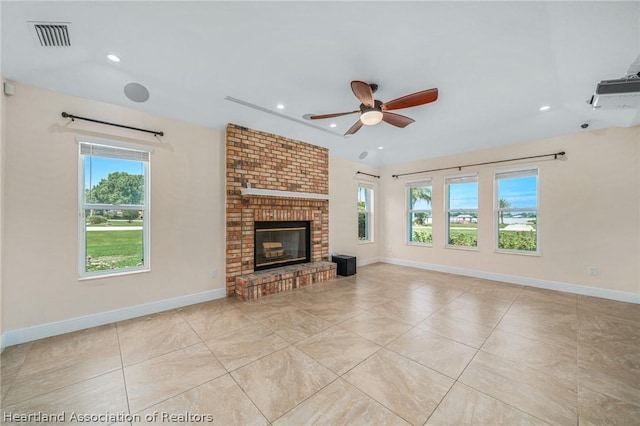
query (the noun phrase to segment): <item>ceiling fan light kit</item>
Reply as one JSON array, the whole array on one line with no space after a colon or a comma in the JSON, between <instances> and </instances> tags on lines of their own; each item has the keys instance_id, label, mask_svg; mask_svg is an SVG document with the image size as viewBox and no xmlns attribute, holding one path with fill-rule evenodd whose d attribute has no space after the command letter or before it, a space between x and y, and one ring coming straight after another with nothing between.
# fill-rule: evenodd
<instances>
[{"instance_id":1,"label":"ceiling fan light kit","mask_svg":"<svg viewBox=\"0 0 640 426\"><path fill-rule=\"evenodd\" d=\"M363 124L368 125L375 125L379 123L383 118L383 114L381 111L375 110L370 110L361 114L360 120L361 120Z\"/></svg>"},{"instance_id":2,"label":"ceiling fan light kit","mask_svg":"<svg viewBox=\"0 0 640 426\"><path fill-rule=\"evenodd\" d=\"M354 94L361 102L359 110L337 113L309 116L310 120L332 118L356 113L360 113L360 118L344 135L350 135L355 133L364 125L375 125L382 121L397 127L403 128L415 121L411 118L401 115L389 112L387 111L412 107L422 105L436 101L438 97L438 89L434 88L404 96L385 103L378 100L374 99L373 94L378 90L378 85L356 80L351 82L351 87Z\"/></svg>"}]
</instances>

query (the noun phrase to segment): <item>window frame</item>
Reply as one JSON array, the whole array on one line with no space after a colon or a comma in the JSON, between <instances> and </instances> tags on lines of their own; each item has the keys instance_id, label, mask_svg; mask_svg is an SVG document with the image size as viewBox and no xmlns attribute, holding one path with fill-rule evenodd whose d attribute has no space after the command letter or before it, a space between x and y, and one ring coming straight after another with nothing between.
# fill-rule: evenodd
<instances>
[{"instance_id":1,"label":"window frame","mask_svg":"<svg viewBox=\"0 0 640 426\"><path fill-rule=\"evenodd\" d=\"M444 182L445 198L444 213L446 222L445 239L445 248L477 251L480 244L479 237L479 226L480 222L479 207L479 197L480 193L479 188L479 178L478 173L472 173L470 174L465 174L449 176L445 177ZM454 245L449 243L450 238L451 226L450 214L457 212L461 213L470 212L475 212L476 216L476 240L477 244L473 246ZM470 183L475 182L478 187L477 191L478 205L475 209L473 208L451 209L450 206L451 201L450 196L450 185L458 183Z\"/></svg>"},{"instance_id":2,"label":"window frame","mask_svg":"<svg viewBox=\"0 0 640 426\"><path fill-rule=\"evenodd\" d=\"M78 149L78 274L79 280L83 280L147 272L151 271L150 244L150 224L151 208L150 204L151 156L153 149L149 147L117 141L87 137L76 138ZM134 267L94 271L86 271L86 253L87 249L86 220L85 213L86 209L107 210L117 210L118 208L128 210L133 209L142 211L142 225L143 265ZM90 145L102 147L109 149L125 151L134 151L147 157L146 161L140 160L144 166L144 205L124 205L93 203L87 203L85 199L85 159L87 155L83 153L83 145ZM105 156L95 155L104 158Z\"/></svg>"},{"instance_id":3,"label":"window frame","mask_svg":"<svg viewBox=\"0 0 640 426\"><path fill-rule=\"evenodd\" d=\"M406 198L406 210L407 214L406 219L406 244L410 245L432 247L434 242L422 242L412 241L412 215L419 213L428 213L431 219L432 231L432 238L433 236L433 202L430 203L431 209L411 209L411 189L419 187L428 187L432 197L433 193L432 179L428 178L419 180L406 182L406 189L405 194Z\"/></svg>"},{"instance_id":4,"label":"window frame","mask_svg":"<svg viewBox=\"0 0 640 426\"><path fill-rule=\"evenodd\" d=\"M357 202L360 202L359 192L361 188L365 189L368 193L368 203L365 202L365 210L361 211L357 206L358 222L360 213L364 213L366 218L366 232L368 235L368 239L359 239L359 221L358 224L358 244L368 244L374 242L374 215L375 189L373 183L363 182L358 182L357 198Z\"/></svg>"},{"instance_id":5,"label":"window frame","mask_svg":"<svg viewBox=\"0 0 640 426\"><path fill-rule=\"evenodd\" d=\"M538 165L529 165L520 167L505 169L498 169L494 171L494 223L495 227L494 242L495 252L499 253L538 256L540 255L540 251L539 212L539 203L540 199L539 182L540 171ZM507 249L499 247L500 221L500 214L505 212L535 212L536 222L535 230L536 240L536 251L527 250ZM511 178L518 177L515 175L520 175L520 177L525 177L536 176L536 206L504 208L499 207L500 198L499 185L499 179ZM526 172L534 172L529 174Z\"/></svg>"}]
</instances>

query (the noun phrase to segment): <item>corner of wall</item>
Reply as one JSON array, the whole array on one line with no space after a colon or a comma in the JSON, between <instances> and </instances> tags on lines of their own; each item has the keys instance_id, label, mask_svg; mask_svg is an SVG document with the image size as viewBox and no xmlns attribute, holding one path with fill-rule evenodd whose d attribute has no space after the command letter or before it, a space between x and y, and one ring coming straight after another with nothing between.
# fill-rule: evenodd
<instances>
[{"instance_id":1,"label":"corner of wall","mask_svg":"<svg viewBox=\"0 0 640 426\"><path fill-rule=\"evenodd\" d=\"M4 259L2 247L4 245L3 241L4 221L4 187L6 179L4 177L4 154L5 138L5 105L4 83L5 83L4 77L0 76L0 84L2 84L3 92L0 96L0 353L4 348L4 336L2 326L2 288Z\"/></svg>"},{"instance_id":2,"label":"corner of wall","mask_svg":"<svg viewBox=\"0 0 640 426\"><path fill-rule=\"evenodd\" d=\"M4 163L5 137L5 99L4 90L3 93L0 97L0 353L4 348L4 340L2 316L2 299L3 269L3 251L4 209L4 185L6 180L4 178ZM4 81L4 79L0 74L0 83L4 89Z\"/></svg>"},{"instance_id":3,"label":"corner of wall","mask_svg":"<svg viewBox=\"0 0 640 426\"><path fill-rule=\"evenodd\" d=\"M379 176L381 168L336 157L329 157L329 193L330 197L329 220L329 251L333 254L343 254L355 256L358 260L359 265L375 263L381 254L381 248L385 246L384 242L385 238L383 225L384 221L384 215L381 191L383 177L377 178L370 175ZM357 238L358 233L357 212L357 190L360 181L366 181L374 185L374 243L360 243Z\"/></svg>"}]
</instances>

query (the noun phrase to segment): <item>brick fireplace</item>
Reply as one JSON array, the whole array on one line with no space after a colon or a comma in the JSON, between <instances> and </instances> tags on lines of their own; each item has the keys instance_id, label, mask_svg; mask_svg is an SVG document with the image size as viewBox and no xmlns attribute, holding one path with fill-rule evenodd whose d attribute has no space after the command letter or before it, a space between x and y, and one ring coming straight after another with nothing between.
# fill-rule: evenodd
<instances>
[{"instance_id":1,"label":"brick fireplace","mask_svg":"<svg viewBox=\"0 0 640 426\"><path fill-rule=\"evenodd\" d=\"M329 258L328 189L328 149L267 133L229 124L226 135L226 287L228 296L236 295L236 282L239 277L272 283L268 288L253 293L260 295L295 288L297 283L330 278L335 275L335 269L327 262ZM300 272L299 264L287 268L284 278L278 278L253 275L255 250L254 241L255 222L263 222L308 221L310 225L310 260L315 267L307 268L314 275L310 278L295 279ZM294 271L293 281L289 280L290 271ZM245 300L248 296L237 293Z\"/></svg>"}]
</instances>

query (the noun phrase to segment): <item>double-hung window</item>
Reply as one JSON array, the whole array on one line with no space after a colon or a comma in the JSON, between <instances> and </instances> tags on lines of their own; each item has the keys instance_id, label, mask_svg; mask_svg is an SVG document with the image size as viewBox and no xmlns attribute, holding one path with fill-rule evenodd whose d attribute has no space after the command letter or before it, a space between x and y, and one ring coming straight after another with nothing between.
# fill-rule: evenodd
<instances>
[{"instance_id":1,"label":"double-hung window","mask_svg":"<svg viewBox=\"0 0 640 426\"><path fill-rule=\"evenodd\" d=\"M430 245L432 244L432 206L431 201L432 187L430 179L424 181L407 183L408 224L408 243Z\"/></svg>"},{"instance_id":2,"label":"double-hung window","mask_svg":"<svg viewBox=\"0 0 640 426\"><path fill-rule=\"evenodd\" d=\"M105 142L88 142L80 140L79 147L79 272L80 277L101 276L128 272L149 270L149 174L150 150L144 148Z\"/></svg>"},{"instance_id":3,"label":"double-hung window","mask_svg":"<svg viewBox=\"0 0 640 426\"><path fill-rule=\"evenodd\" d=\"M358 188L358 197L357 201L358 215L358 240L361 242L373 242L373 203L374 191L373 186L365 183L359 183Z\"/></svg>"},{"instance_id":4,"label":"double-hung window","mask_svg":"<svg viewBox=\"0 0 640 426\"><path fill-rule=\"evenodd\" d=\"M528 168L516 170L500 171L495 172L496 192L495 209L496 213L497 247L498 251L537 253L538 249L537 215L538 205L538 168Z\"/></svg>"},{"instance_id":5,"label":"double-hung window","mask_svg":"<svg viewBox=\"0 0 640 426\"><path fill-rule=\"evenodd\" d=\"M447 245L450 247L462 247L475 248L478 244L478 184L477 175L449 177L445 179L447 199L446 209L447 225Z\"/></svg>"}]
</instances>

